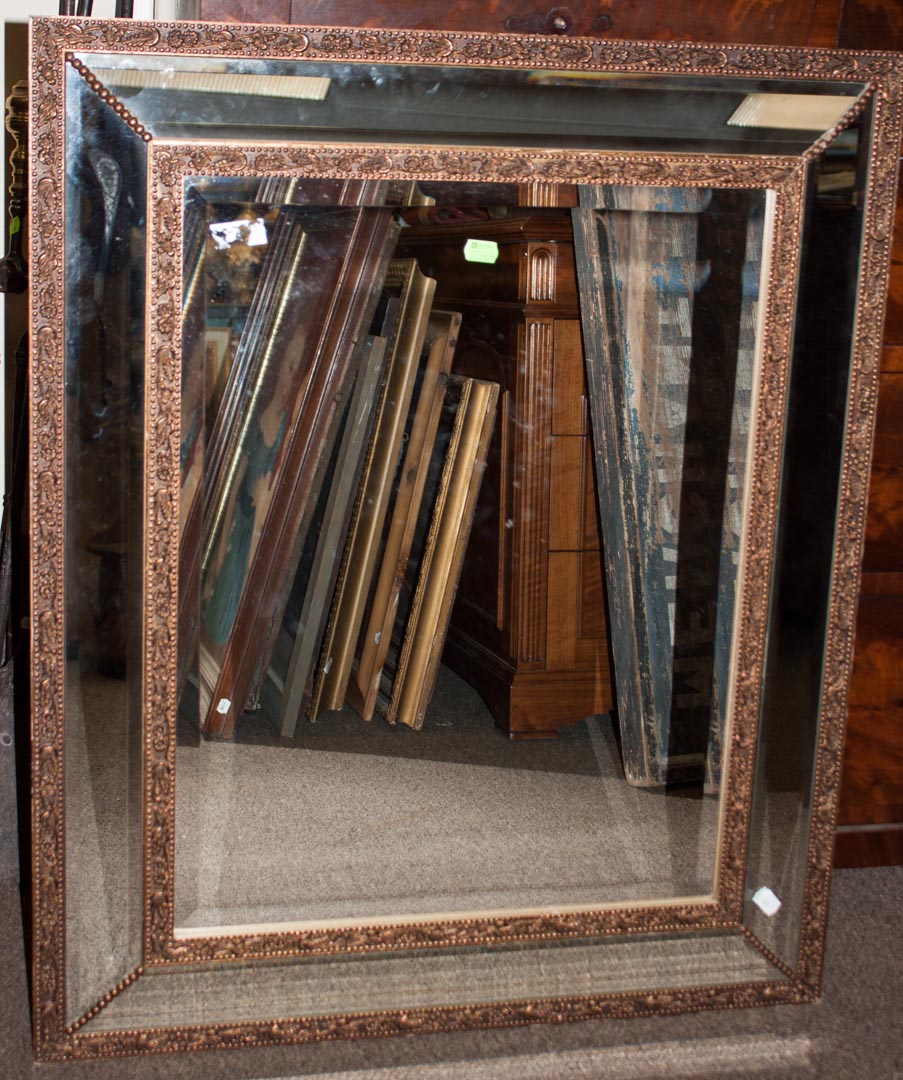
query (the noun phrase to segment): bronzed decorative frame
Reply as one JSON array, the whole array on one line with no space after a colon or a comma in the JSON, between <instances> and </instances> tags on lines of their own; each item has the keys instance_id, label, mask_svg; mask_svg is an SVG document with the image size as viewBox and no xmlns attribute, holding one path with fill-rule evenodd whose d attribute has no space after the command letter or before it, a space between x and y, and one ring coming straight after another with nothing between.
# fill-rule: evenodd
<instances>
[{"instance_id":1,"label":"bronzed decorative frame","mask_svg":"<svg viewBox=\"0 0 903 1080\"><path fill-rule=\"evenodd\" d=\"M624 42L582 39L177 23L108 22L75 18L33 21L30 152L34 230L30 388L31 430L32 823L34 1036L38 1057L49 1060L267 1045L604 1017L625 1017L814 999L820 984L835 817L853 640L901 127L901 62L892 55L769 47ZM751 498L768 508L746 529L734 713L729 750L729 788L723 807L716 899L535 916L517 916L237 937L176 938L173 929L173 826L176 687L176 611L170 601L178 559L179 331L183 178L194 175L517 181L538 194L558 182L767 188L772 192L773 236L758 408L753 425ZM64 74L71 61L98 95L149 145L150 249L145 431L157 434L145 458L144 762L144 961L79 1020L67 1025L64 1012L65 924L63 527L64 495ZM126 52L381 62L854 81L868 87L845 119L801 157L740 156L334 144L242 145L157 140L76 60L76 51ZM807 167L871 99L873 107L872 145L847 419L799 952L795 968L783 966L743 925L743 890L759 696L785 400ZM715 927L734 930L758 947L787 979L699 987L308 1018L102 1032L80 1029L153 966L220 960L572 938Z\"/></svg>"}]
</instances>

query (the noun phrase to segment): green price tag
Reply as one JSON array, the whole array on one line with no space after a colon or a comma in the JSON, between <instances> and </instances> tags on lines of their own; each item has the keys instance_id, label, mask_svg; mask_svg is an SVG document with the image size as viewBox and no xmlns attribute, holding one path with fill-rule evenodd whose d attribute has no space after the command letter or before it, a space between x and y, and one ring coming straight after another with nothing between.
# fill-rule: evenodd
<instances>
[{"instance_id":1,"label":"green price tag","mask_svg":"<svg viewBox=\"0 0 903 1080\"><path fill-rule=\"evenodd\" d=\"M9 229L9 235L11 236L16 234L20 231L21 225L21 220L19 216L15 216L10 220Z\"/></svg>"},{"instance_id":2,"label":"green price tag","mask_svg":"<svg viewBox=\"0 0 903 1080\"><path fill-rule=\"evenodd\" d=\"M497 262L499 255L499 245L494 241L474 239L468 239L464 247L464 256L466 261L487 264L493 264Z\"/></svg>"}]
</instances>

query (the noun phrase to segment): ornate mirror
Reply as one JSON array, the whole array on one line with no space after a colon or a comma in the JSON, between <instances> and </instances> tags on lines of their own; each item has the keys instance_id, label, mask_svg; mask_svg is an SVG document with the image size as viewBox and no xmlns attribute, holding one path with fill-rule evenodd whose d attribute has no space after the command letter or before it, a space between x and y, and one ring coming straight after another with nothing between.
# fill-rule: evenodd
<instances>
[{"instance_id":1,"label":"ornate mirror","mask_svg":"<svg viewBox=\"0 0 903 1080\"><path fill-rule=\"evenodd\" d=\"M36 1050L42 1059L239 1046L811 1000L818 995L901 122L899 61L892 55L431 33L72 20L34 20L31 88L33 245L31 416L34 1002Z\"/></svg>"}]
</instances>

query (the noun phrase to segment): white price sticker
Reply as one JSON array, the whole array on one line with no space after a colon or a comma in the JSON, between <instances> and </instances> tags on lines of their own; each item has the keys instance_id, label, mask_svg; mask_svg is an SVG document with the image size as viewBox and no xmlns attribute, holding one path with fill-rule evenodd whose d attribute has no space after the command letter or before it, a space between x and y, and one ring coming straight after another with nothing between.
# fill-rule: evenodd
<instances>
[{"instance_id":1,"label":"white price sticker","mask_svg":"<svg viewBox=\"0 0 903 1080\"><path fill-rule=\"evenodd\" d=\"M765 915L770 917L776 914L782 905L780 900L772 890L766 886L762 886L752 895L752 900L760 909Z\"/></svg>"}]
</instances>

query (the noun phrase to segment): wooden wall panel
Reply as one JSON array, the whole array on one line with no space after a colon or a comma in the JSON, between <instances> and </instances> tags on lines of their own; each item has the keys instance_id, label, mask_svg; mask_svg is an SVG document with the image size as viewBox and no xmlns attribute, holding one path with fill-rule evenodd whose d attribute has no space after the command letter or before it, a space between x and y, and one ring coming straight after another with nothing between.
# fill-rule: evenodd
<instances>
[{"instance_id":1,"label":"wooden wall panel","mask_svg":"<svg viewBox=\"0 0 903 1080\"><path fill-rule=\"evenodd\" d=\"M838 28L838 44L845 48L863 49L903 50L903 4L898 0L845 0Z\"/></svg>"},{"instance_id":2,"label":"wooden wall panel","mask_svg":"<svg viewBox=\"0 0 903 1080\"><path fill-rule=\"evenodd\" d=\"M836 857L837 865L851 866L903 861L903 595L865 595L861 597L857 634L857 642L849 709ZM903 575L868 575L865 587L899 592L903 587Z\"/></svg>"},{"instance_id":3,"label":"wooden wall panel","mask_svg":"<svg viewBox=\"0 0 903 1080\"><path fill-rule=\"evenodd\" d=\"M613 0L601 7L596 0L575 0L563 5L524 0L415 0L370 0L366 5L356 0L249 0L199 0L200 18L208 19L279 22L314 25L383 26L397 28L433 28L501 32L507 30L532 33L558 32L552 20L563 17L563 33L605 37L667 40L732 41L757 44L833 45L841 0L726 0L717 4L707 0Z\"/></svg>"},{"instance_id":4,"label":"wooden wall panel","mask_svg":"<svg viewBox=\"0 0 903 1080\"><path fill-rule=\"evenodd\" d=\"M898 188L897 203L892 254L890 281L884 339L886 345L903 345L903 178Z\"/></svg>"},{"instance_id":5,"label":"wooden wall panel","mask_svg":"<svg viewBox=\"0 0 903 1080\"><path fill-rule=\"evenodd\" d=\"M884 572L903 571L903 373L887 373L881 374L880 381L876 433L867 518L867 535L863 566L864 572Z\"/></svg>"}]
</instances>

